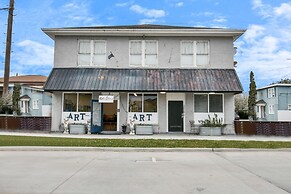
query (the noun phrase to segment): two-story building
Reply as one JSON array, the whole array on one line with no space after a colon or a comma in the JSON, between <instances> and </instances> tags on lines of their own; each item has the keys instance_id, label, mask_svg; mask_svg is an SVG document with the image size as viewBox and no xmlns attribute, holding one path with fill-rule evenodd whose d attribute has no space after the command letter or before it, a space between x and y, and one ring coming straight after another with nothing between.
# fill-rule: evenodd
<instances>
[{"instance_id":1,"label":"two-story building","mask_svg":"<svg viewBox=\"0 0 291 194\"><path fill-rule=\"evenodd\" d=\"M91 119L93 133L108 130L120 131L122 126L132 120L137 124L148 124L154 126L154 133L181 132L190 132L189 120L194 120L197 125L201 120L217 114L227 124L225 133L234 133L233 127L234 115L234 94L241 93L243 89L234 68L234 41L243 34L245 30L210 28L204 28L157 25L132 25L128 26L108 26L41 29L55 41L54 66L44 88L47 91L52 92L52 131L58 131L61 123L68 117L70 123L85 123Z\"/></svg>"},{"instance_id":2,"label":"two-story building","mask_svg":"<svg viewBox=\"0 0 291 194\"><path fill-rule=\"evenodd\" d=\"M291 121L291 84L273 84L268 86L257 89L257 95L256 110L257 118L260 120L273 121Z\"/></svg>"}]
</instances>

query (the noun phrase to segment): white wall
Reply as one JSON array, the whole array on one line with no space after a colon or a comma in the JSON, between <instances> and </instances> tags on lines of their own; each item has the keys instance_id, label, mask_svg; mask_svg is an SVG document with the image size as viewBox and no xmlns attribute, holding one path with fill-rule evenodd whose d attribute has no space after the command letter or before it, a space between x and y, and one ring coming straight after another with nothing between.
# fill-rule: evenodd
<instances>
[{"instance_id":1,"label":"white wall","mask_svg":"<svg viewBox=\"0 0 291 194\"><path fill-rule=\"evenodd\" d=\"M233 47L233 42L231 37L184 37L146 37L146 39L158 40L158 58L159 68L180 68L180 40L209 40L210 46L210 65L201 68L233 68L233 56L234 52ZM110 59L106 58L106 67L111 68L115 67L120 68L129 68L129 40L138 39L137 37L83 37L80 39L95 39L106 40L106 46L107 50L106 52L109 56L110 51L116 56ZM54 67L77 67L78 39L79 37L67 37L57 36L55 39L55 60Z\"/></svg>"},{"instance_id":2,"label":"white wall","mask_svg":"<svg viewBox=\"0 0 291 194\"><path fill-rule=\"evenodd\" d=\"M278 113L278 121L289 121L290 123L291 119L291 111L285 110L279 110Z\"/></svg>"}]
</instances>

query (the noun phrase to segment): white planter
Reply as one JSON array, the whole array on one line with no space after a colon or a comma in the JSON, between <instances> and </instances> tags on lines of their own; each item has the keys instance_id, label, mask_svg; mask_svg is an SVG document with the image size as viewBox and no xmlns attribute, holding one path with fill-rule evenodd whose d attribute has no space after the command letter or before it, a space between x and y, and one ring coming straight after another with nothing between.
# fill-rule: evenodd
<instances>
[{"instance_id":1,"label":"white planter","mask_svg":"<svg viewBox=\"0 0 291 194\"><path fill-rule=\"evenodd\" d=\"M152 135L153 133L153 126L147 125L136 125L136 129L134 130L136 130L136 134L139 135Z\"/></svg>"},{"instance_id":2,"label":"white planter","mask_svg":"<svg viewBox=\"0 0 291 194\"><path fill-rule=\"evenodd\" d=\"M205 136L219 136L223 133L220 131L222 131L221 127L200 127L200 133L198 134Z\"/></svg>"},{"instance_id":3,"label":"white planter","mask_svg":"<svg viewBox=\"0 0 291 194\"><path fill-rule=\"evenodd\" d=\"M85 125L83 124L70 124L69 126L70 134L85 134Z\"/></svg>"}]
</instances>

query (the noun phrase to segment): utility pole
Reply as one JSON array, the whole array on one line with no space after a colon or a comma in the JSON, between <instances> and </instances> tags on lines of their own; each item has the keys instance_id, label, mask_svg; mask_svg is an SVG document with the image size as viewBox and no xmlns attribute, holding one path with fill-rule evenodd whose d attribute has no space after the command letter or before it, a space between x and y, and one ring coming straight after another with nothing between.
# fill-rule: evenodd
<instances>
[{"instance_id":1,"label":"utility pole","mask_svg":"<svg viewBox=\"0 0 291 194\"><path fill-rule=\"evenodd\" d=\"M9 86L10 68L10 59L11 51L12 33L13 18L14 4L14 0L10 0L10 2L8 10L8 23L7 30L6 47L5 60L4 75L3 92L3 96L7 96L8 94Z\"/></svg>"}]
</instances>

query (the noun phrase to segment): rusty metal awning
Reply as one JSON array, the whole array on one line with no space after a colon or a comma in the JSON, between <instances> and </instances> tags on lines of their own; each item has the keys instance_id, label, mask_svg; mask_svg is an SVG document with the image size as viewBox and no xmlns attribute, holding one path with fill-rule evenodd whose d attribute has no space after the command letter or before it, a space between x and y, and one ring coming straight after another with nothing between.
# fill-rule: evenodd
<instances>
[{"instance_id":1,"label":"rusty metal awning","mask_svg":"<svg viewBox=\"0 0 291 194\"><path fill-rule=\"evenodd\" d=\"M150 92L217 92L241 93L243 89L238 77L234 69L144 69L138 68L134 69L126 68L53 68L43 89L50 92L57 91L102 91L119 92L123 91Z\"/></svg>"}]
</instances>

